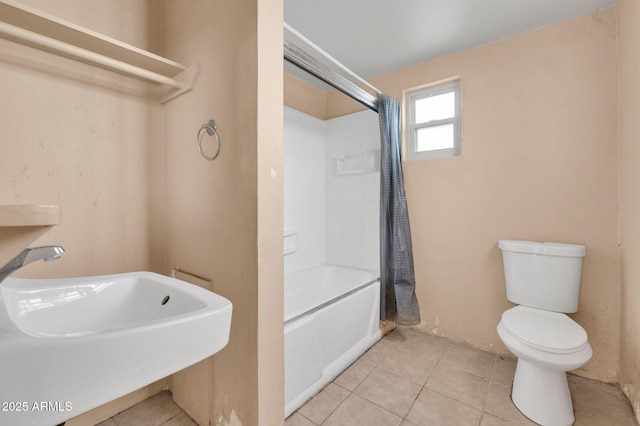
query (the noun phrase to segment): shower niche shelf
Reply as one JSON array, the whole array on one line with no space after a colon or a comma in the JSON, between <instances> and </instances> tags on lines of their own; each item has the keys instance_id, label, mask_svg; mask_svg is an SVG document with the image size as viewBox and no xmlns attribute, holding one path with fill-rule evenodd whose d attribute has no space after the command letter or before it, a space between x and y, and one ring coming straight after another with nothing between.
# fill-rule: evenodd
<instances>
[{"instance_id":1,"label":"shower niche shelf","mask_svg":"<svg viewBox=\"0 0 640 426\"><path fill-rule=\"evenodd\" d=\"M337 175L365 174L377 171L377 164L379 164L379 158L380 152L376 150L368 150L368 151L357 153L349 153L340 155L336 160L336 171Z\"/></svg>"},{"instance_id":2,"label":"shower niche shelf","mask_svg":"<svg viewBox=\"0 0 640 426\"><path fill-rule=\"evenodd\" d=\"M0 0L0 38L63 57L155 84L160 86L160 102L165 103L193 89L198 73L196 64L188 67L163 57L37 10L23 5L11 0Z\"/></svg>"}]
</instances>

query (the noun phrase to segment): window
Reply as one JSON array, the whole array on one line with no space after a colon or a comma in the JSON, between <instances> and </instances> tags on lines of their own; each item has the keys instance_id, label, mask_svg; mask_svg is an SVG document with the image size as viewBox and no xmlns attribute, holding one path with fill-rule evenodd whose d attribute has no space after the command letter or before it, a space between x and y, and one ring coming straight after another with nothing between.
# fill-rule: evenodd
<instances>
[{"instance_id":1,"label":"window","mask_svg":"<svg viewBox=\"0 0 640 426\"><path fill-rule=\"evenodd\" d=\"M407 91L405 95L405 115L407 122L406 133L407 159L412 160L460 155L461 129L461 90L460 81L458 80L434 86Z\"/></svg>"}]
</instances>

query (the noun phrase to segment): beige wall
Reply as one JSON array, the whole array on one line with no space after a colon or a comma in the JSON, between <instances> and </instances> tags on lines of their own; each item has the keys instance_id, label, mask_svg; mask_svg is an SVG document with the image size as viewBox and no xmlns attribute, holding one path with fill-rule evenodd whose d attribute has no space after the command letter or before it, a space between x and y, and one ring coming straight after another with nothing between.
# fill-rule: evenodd
<instances>
[{"instance_id":1,"label":"beige wall","mask_svg":"<svg viewBox=\"0 0 640 426\"><path fill-rule=\"evenodd\" d=\"M61 204L63 220L36 243L64 245L68 252L56 263L29 266L22 276L73 276L149 269L168 274L175 265L211 278L213 290L229 298L234 304L231 338L226 350L197 366L206 376L181 373L173 384L179 401L204 424L229 425L281 425L283 418L282 177L282 0L261 0L238 2L212 1L164 1L98 0L89 9L76 0L24 0L27 5L189 65L198 64L201 74L193 92L162 106L149 94L151 85L0 41L1 115L0 204L27 203ZM69 421L70 425L93 425L169 386L171 380L166 379ZM195 135L201 124L214 117L224 144L218 160L205 162L195 148ZM193 404L185 404L185 393L204 386Z\"/></svg>"},{"instance_id":2,"label":"beige wall","mask_svg":"<svg viewBox=\"0 0 640 426\"><path fill-rule=\"evenodd\" d=\"M607 9L599 13L578 18L515 37L420 64L371 80L375 86L400 100L404 89L457 76L461 77L463 93L463 136L461 157L404 162L405 181L411 221L416 269L417 292L422 312L421 328L502 353L507 353L495 330L503 311L512 306L505 297L501 255L497 245L497 239L525 239L586 244L588 253L584 263L580 308L573 318L585 328L594 351L592 359L578 374L606 381L618 381L620 301L617 237L617 85L615 9ZM341 94L327 93L327 117L362 109Z\"/></svg>"},{"instance_id":3,"label":"beige wall","mask_svg":"<svg viewBox=\"0 0 640 426\"><path fill-rule=\"evenodd\" d=\"M158 136L157 128L161 121L161 106L147 99L148 85L104 71L10 43L3 40L0 44L0 82L4 99L0 105L3 122L0 131L3 154L0 158L0 200L3 204L34 203L58 204L62 206L62 222L37 243L58 243L65 246L67 252L60 261L47 264L35 264L24 271L25 275L72 275L92 273L109 273L150 267L152 263L149 253L149 170L153 147L150 143ZM98 1L91 11L78 8L78 2L71 0L55 2L27 0L23 3L142 47L148 47L147 1ZM138 25L124 25L120 22L134 22Z\"/></svg>"},{"instance_id":4,"label":"beige wall","mask_svg":"<svg viewBox=\"0 0 640 426\"><path fill-rule=\"evenodd\" d=\"M325 121L327 119L326 112L327 104L326 99L327 93L323 90L316 87L284 71L284 105Z\"/></svg>"},{"instance_id":5,"label":"beige wall","mask_svg":"<svg viewBox=\"0 0 640 426\"><path fill-rule=\"evenodd\" d=\"M167 104L165 110L165 138L167 269L178 265L184 270L210 279L216 292L230 299L234 308L229 345L213 357L212 375L204 379L212 394L211 425L280 425L283 418L283 360L282 231L282 111L283 97L282 74L282 0L259 0L238 2L198 0L185 7L183 1L164 1L165 32L164 39L165 56L186 64L198 63L200 74L195 90ZM211 118L216 120L222 143L219 157L211 162L204 160L195 148L195 135L200 126Z\"/></svg>"},{"instance_id":6,"label":"beige wall","mask_svg":"<svg viewBox=\"0 0 640 426\"><path fill-rule=\"evenodd\" d=\"M640 261L640 196L637 191L640 184L640 122L637 118L640 114L640 39L640 2L633 0L619 0L616 7L618 23L619 52L620 100L620 238L621 274L621 328L620 385L631 401L638 419L640 422Z\"/></svg>"},{"instance_id":7,"label":"beige wall","mask_svg":"<svg viewBox=\"0 0 640 426\"><path fill-rule=\"evenodd\" d=\"M58 277L106 274L137 270L158 270L162 263L150 248L150 241L159 242L150 225L157 213L151 210L150 195L154 190L153 167L161 134L162 110L157 102L149 100L147 84L1 40L0 45L0 114L2 121L0 128L0 204L44 203L61 205L62 222L31 245L60 244L67 250L57 262L32 264L15 275L26 277ZM91 8L84 7L84 2L76 0L22 0L24 4L149 50L157 50L155 28L149 23L153 13L146 0L101 0L92 2ZM149 387L106 405L74 420L68 424L94 424L169 386L166 379Z\"/></svg>"}]
</instances>

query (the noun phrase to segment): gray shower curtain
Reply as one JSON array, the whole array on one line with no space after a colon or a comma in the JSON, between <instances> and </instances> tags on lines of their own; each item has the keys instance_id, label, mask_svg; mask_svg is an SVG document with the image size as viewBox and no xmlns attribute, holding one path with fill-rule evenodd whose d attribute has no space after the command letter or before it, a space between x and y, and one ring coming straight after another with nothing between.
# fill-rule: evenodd
<instances>
[{"instance_id":1,"label":"gray shower curtain","mask_svg":"<svg viewBox=\"0 0 640 426\"><path fill-rule=\"evenodd\" d=\"M381 135L380 236L380 257L381 301L380 320L393 320L399 325L415 325L420 323L420 313L415 291L415 278L409 220L403 179L401 157L401 124L399 103L386 94L380 94L378 101L378 107Z\"/></svg>"}]
</instances>

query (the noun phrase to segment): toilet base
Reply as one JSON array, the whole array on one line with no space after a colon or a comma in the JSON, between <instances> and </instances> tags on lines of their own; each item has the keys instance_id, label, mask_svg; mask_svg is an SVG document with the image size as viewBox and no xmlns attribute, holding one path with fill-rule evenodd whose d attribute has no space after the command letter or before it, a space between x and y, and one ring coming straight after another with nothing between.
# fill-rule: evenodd
<instances>
[{"instance_id":1,"label":"toilet base","mask_svg":"<svg viewBox=\"0 0 640 426\"><path fill-rule=\"evenodd\" d=\"M565 426L572 425L575 419L571 397L567 381L566 372L561 370L548 370L519 358L513 384L512 399L517 408L526 416L533 421L544 426Z\"/></svg>"}]
</instances>

